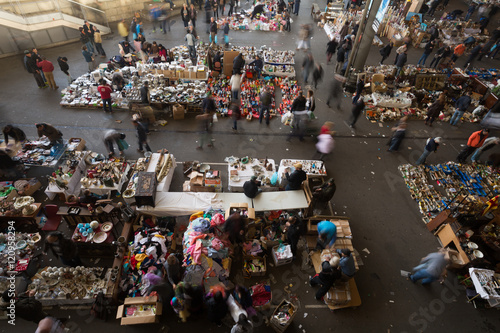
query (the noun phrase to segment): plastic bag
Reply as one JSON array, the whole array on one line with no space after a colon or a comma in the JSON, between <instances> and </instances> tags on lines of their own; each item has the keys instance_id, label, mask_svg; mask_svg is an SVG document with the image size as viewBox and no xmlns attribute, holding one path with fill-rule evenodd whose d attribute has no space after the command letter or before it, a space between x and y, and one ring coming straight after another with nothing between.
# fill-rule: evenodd
<instances>
[{"instance_id":1,"label":"plastic bag","mask_svg":"<svg viewBox=\"0 0 500 333\"><path fill-rule=\"evenodd\" d=\"M273 186L276 185L277 185L278 181L278 172L276 172L271 176L270 181Z\"/></svg>"},{"instance_id":2,"label":"plastic bag","mask_svg":"<svg viewBox=\"0 0 500 333\"><path fill-rule=\"evenodd\" d=\"M213 120L214 124L216 122L218 122L217 114L215 112L213 115Z\"/></svg>"}]
</instances>

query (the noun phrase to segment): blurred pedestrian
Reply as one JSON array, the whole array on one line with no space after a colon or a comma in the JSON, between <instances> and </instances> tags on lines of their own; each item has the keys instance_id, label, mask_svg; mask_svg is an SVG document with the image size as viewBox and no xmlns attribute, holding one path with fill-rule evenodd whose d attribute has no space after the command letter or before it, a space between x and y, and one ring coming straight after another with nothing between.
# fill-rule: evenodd
<instances>
[{"instance_id":1,"label":"blurred pedestrian","mask_svg":"<svg viewBox=\"0 0 500 333\"><path fill-rule=\"evenodd\" d=\"M301 236L304 236L307 231L307 229L304 224L301 218L296 216L290 216L287 221L285 225L286 229L286 234L287 240L290 245L292 254L293 254L294 259L297 255L297 245L299 240Z\"/></svg>"},{"instance_id":2,"label":"blurred pedestrian","mask_svg":"<svg viewBox=\"0 0 500 333\"><path fill-rule=\"evenodd\" d=\"M327 56L327 65L329 64L332 57L335 54L338 44L335 38L334 38L327 43L327 48L326 52Z\"/></svg>"},{"instance_id":3,"label":"blurred pedestrian","mask_svg":"<svg viewBox=\"0 0 500 333\"><path fill-rule=\"evenodd\" d=\"M305 57L302 63L302 71L303 75L304 83L308 84L308 79L310 71L313 70L314 66L314 60L313 56L311 52L308 52Z\"/></svg>"},{"instance_id":4,"label":"blurred pedestrian","mask_svg":"<svg viewBox=\"0 0 500 333\"><path fill-rule=\"evenodd\" d=\"M196 149L200 150L203 149L204 142L208 142L207 147L212 148L213 148L211 133L211 129L212 115L209 113L204 113L196 116L196 119L199 123L199 130L200 136L199 141L200 139L199 145Z\"/></svg>"},{"instance_id":5,"label":"blurred pedestrian","mask_svg":"<svg viewBox=\"0 0 500 333\"><path fill-rule=\"evenodd\" d=\"M80 40L83 45L86 46L87 50L92 54L94 53L94 47L91 38L90 33L85 32L84 30L85 29L81 27L79 28L80 36Z\"/></svg>"},{"instance_id":6,"label":"blurred pedestrian","mask_svg":"<svg viewBox=\"0 0 500 333\"><path fill-rule=\"evenodd\" d=\"M336 64L335 71L336 73L340 73L341 70L344 63L346 59L346 56L347 44L344 44L338 49L337 54L337 59L336 57L337 62Z\"/></svg>"},{"instance_id":7,"label":"blurred pedestrian","mask_svg":"<svg viewBox=\"0 0 500 333\"><path fill-rule=\"evenodd\" d=\"M488 137L484 142L482 146L475 151L470 160L474 163L478 163L481 155L486 151L491 149L500 144L500 138L496 137Z\"/></svg>"},{"instance_id":8,"label":"blurred pedestrian","mask_svg":"<svg viewBox=\"0 0 500 333\"><path fill-rule=\"evenodd\" d=\"M328 107L332 107L330 105L330 101L333 99L336 104L337 110L341 110L342 85L345 80L345 78L339 74L334 74L334 77L331 84L330 91L326 104Z\"/></svg>"},{"instance_id":9,"label":"blurred pedestrian","mask_svg":"<svg viewBox=\"0 0 500 333\"><path fill-rule=\"evenodd\" d=\"M241 118L241 111L239 103L239 100L234 100L236 101L231 101L230 108L229 108L231 111L231 116L233 120L233 126L232 128L236 133L237 129L237 123Z\"/></svg>"},{"instance_id":10,"label":"blurred pedestrian","mask_svg":"<svg viewBox=\"0 0 500 333\"><path fill-rule=\"evenodd\" d=\"M132 123L136 129L136 133L138 140L138 147L137 151L141 153L144 153L143 146L145 147L147 151L151 152L151 149L147 141L147 130L146 126L137 120L133 118Z\"/></svg>"},{"instance_id":11,"label":"blurred pedestrian","mask_svg":"<svg viewBox=\"0 0 500 333\"><path fill-rule=\"evenodd\" d=\"M209 30L211 23L211 17L212 5L212 1L210 0L205 0L204 11L205 9L206 18L206 22L207 26L206 31L207 35L210 31Z\"/></svg>"},{"instance_id":12,"label":"blurred pedestrian","mask_svg":"<svg viewBox=\"0 0 500 333\"><path fill-rule=\"evenodd\" d=\"M225 299L220 291L217 291L213 296L208 298L206 302L208 319L219 327L223 326L222 325L222 319L227 315L228 311L228 307Z\"/></svg>"},{"instance_id":13,"label":"blurred pedestrian","mask_svg":"<svg viewBox=\"0 0 500 333\"><path fill-rule=\"evenodd\" d=\"M429 67L434 68L436 68L441 60L441 59L449 57L451 54L451 50L450 46L445 45L447 46L442 46L442 47L438 49L433 58L433 59L430 64Z\"/></svg>"},{"instance_id":14,"label":"blurred pedestrian","mask_svg":"<svg viewBox=\"0 0 500 333\"><path fill-rule=\"evenodd\" d=\"M396 63L396 73L395 77L398 78L401 73L403 68L407 61L407 52L405 49L404 52L398 55Z\"/></svg>"},{"instance_id":15,"label":"blurred pedestrian","mask_svg":"<svg viewBox=\"0 0 500 333\"><path fill-rule=\"evenodd\" d=\"M382 48L380 50L380 54L382 57L381 62L380 60L380 65L382 65L386 58L387 59L390 55L390 54L392 51L393 46L394 46L393 42L390 42Z\"/></svg>"},{"instance_id":16,"label":"blurred pedestrian","mask_svg":"<svg viewBox=\"0 0 500 333\"><path fill-rule=\"evenodd\" d=\"M313 112L314 111L316 106L315 102L314 93L310 88L307 92L306 103L306 110L309 111Z\"/></svg>"},{"instance_id":17,"label":"blurred pedestrian","mask_svg":"<svg viewBox=\"0 0 500 333\"><path fill-rule=\"evenodd\" d=\"M386 151L391 152L398 151L401 144L405 136L407 128L407 121L408 117L404 115L400 120L397 126L393 127L392 130L394 132L389 142L389 149Z\"/></svg>"},{"instance_id":18,"label":"blurred pedestrian","mask_svg":"<svg viewBox=\"0 0 500 333\"><path fill-rule=\"evenodd\" d=\"M427 42L424 48L424 51L422 55L417 64L417 66L420 66L421 62L424 67L425 65L426 60L428 57L432 52L434 48L434 41L430 40L432 41Z\"/></svg>"},{"instance_id":19,"label":"blurred pedestrian","mask_svg":"<svg viewBox=\"0 0 500 333\"><path fill-rule=\"evenodd\" d=\"M270 112L270 108L272 103L272 96L269 88L266 86L260 96L260 104L259 123L261 124L264 117L265 117L266 121L266 125L269 125Z\"/></svg>"},{"instance_id":20,"label":"blurred pedestrian","mask_svg":"<svg viewBox=\"0 0 500 333\"><path fill-rule=\"evenodd\" d=\"M465 17L464 21L469 21L470 18L476 9L477 7L476 3L472 2L471 3L468 8L467 13Z\"/></svg>"},{"instance_id":21,"label":"blurred pedestrian","mask_svg":"<svg viewBox=\"0 0 500 333\"><path fill-rule=\"evenodd\" d=\"M454 48L453 54L451 60L452 62L456 62L457 59L461 56L462 56L465 51L466 48L464 44L463 43L458 45Z\"/></svg>"},{"instance_id":22,"label":"blurred pedestrian","mask_svg":"<svg viewBox=\"0 0 500 333\"><path fill-rule=\"evenodd\" d=\"M362 113L365 107L365 104L363 99L361 98L354 104L351 112L352 112L351 116L349 120L349 124L348 125L352 128L356 127L354 126L361 113Z\"/></svg>"},{"instance_id":23,"label":"blurred pedestrian","mask_svg":"<svg viewBox=\"0 0 500 333\"><path fill-rule=\"evenodd\" d=\"M331 154L334 148L335 142L333 138L331 132L333 131L331 131L328 133L319 134L317 138L318 142L316 144L316 151L320 153L319 160L323 160L325 156Z\"/></svg>"},{"instance_id":24,"label":"blurred pedestrian","mask_svg":"<svg viewBox=\"0 0 500 333\"><path fill-rule=\"evenodd\" d=\"M75 243L71 240L65 237L60 231L55 231L48 234L46 238L43 252L46 256L48 250L51 250L53 254L56 258L60 259L63 265L72 267L81 266L82 264L81 260L78 254L78 249Z\"/></svg>"},{"instance_id":25,"label":"blurred pedestrian","mask_svg":"<svg viewBox=\"0 0 500 333\"><path fill-rule=\"evenodd\" d=\"M152 32L155 33L156 31L156 26L159 25L157 26L161 27L159 23L159 18L161 15L161 10L158 4L153 4L149 12L153 28Z\"/></svg>"},{"instance_id":26,"label":"blurred pedestrian","mask_svg":"<svg viewBox=\"0 0 500 333\"><path fill-rule=\"evenodd\" d=\"M113 129L109 130L104 133L104 142L108 151L109 158L110 157L114 156L115 153L114 148L114 144L115 142L117 146L119 151L120 156L124 156L124 149L128 148L128 143L127 145L125 141L126 147L124 145L124 140L126 136L124 133L121 133Z\"/></svg>"},{"instance_id":27,"label":"blurred pedestrian","mask_svg":"<svg viewBox=\"0 0 500 333\"><path fill-rule=\"evenodd\" d=\"M187 28L190 20L191 20L190 13L188 6L186 3L184 3L180 13L181 14L181 18L183 22L185 28Z\"/></svg>"},{"instance_id":28,"label":"blurred pedestrian","mask_svg":"<svg viewBox=\"0 0 500 333\"><path fill-rule=\"evenodd\" d=\"M419 265L413 268L413 273L409 275L409 279L414 283L422 279L422 285L426 285L431 283L437 280L446 273L446 267L449 261L445 258L445 254L443 250L438 251L440 252L431 253L422 259Z\"/></svg>"},{"instance_id":29,"label":"blurred pedestrian","mask_svg":"<svg viewBox=\"0 0 500 333\"><path fill-rule=\"evenodd\" d=\"M416 165L426 164L426 159L432 152L436 153L438 148L442 141L442 137L438 137L434 138L428 138L426 142L426 144L424 148L424 152L422 154L416 162Z\"/></svg>"},{"instance_id":30,"label":"blurred pedestrian","mask_svg":"<svg viewBox=\"0 0 500 333\"><path fill-rule=\"evenodd\" d=\"M294 6L294 13L297 17L299 14L301 0L295 0L294 3L295 1Z\"/></svg>"},{"instance_id":31,"label":"blurred pedestrian","mask_svg":"<svg viewBox=\"0 0 500 333\"><path fill-rule=\"evenodd\" d=\"M160 17L158 18L161 32L166 35L167 29L170 33L170 10L166 7L168 6L164 5L160 7L161 13Z\"/></svg>"},{"instance_id":32,"label":"blurred pedestrian","mask_svg":"<svg viewBox=\"0 0 500 333\"><path fill-rule=\"evenodd\" d=\"M365 84L365 79L363 75L358 75L358 80L356 85L356 89L355 93L353 97L352 104L356 104L359 99L361 98L362 94Z\"/></svg>"},{"instance_id":33,"label":"blurred pedestrian","mask_svg":"<svg viewBox=\"0 0 500 333\"><path fill-rule=\"evenodd\" d=\"M313 80L313 84L315 89L317 88L317 84L322 81L324 72L322 67L320 63L315 63L313 73L312 72Z\"/></svg>"},{"instance_id":34,"label":"blurred pedestrian","mask_svg":"<svg viewBox=\"0 0 500 333\"><path fill-rule=\"evenodd\" d=\"M118 31L120 36L126 41L128 41L129 35L129 29L125 23L125 19L122 19L118 24Z\"/></svg>"},{"instance_id":35,"label":"blurred pedestrian","mask_svg":"<svg viewBox=\"0 0 500 333\"><path fill-rule=\"evenodd\" d=\"M489 134L489 130L487 129L482 129L482 130L474 132L469 138L467 144L463 150L461 151L457 157L457 162L462 164L466 162L466 160L474 151L475 150L479 148L483 145Z\"/></svg>"},{"instance_id":36,"label":"blurred pedestrian","mask_svg":"<svg viewBox=\"0 0 500 333\"><path fill-rule=\"evenodd\" d=\"M478 57L480 53L484 46L484 44L478 44L472 49L467 60L466 61L464 65L464 69L466 69L469 67L476 57Z\"/></svg>"}]
</instances>

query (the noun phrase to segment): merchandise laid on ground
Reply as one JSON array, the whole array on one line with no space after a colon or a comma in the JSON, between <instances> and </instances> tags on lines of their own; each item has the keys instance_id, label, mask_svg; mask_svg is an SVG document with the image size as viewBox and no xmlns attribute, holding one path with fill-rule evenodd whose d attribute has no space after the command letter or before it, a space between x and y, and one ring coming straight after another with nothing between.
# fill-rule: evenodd
<instances>
[{"instance_id":1,"label":"merchandise laid on ground","mask_svg":"<svg viewBox=\"0 0 500 333\"><path fill-rule=\"evenodd\" d=\"M458 68L450 70L444 70L418 67L414 65L405 65L398 80L395 80L396 70L396 65L365 66L365 72L358 75L358 80L364 80L366 88L362 92L362 96L366 104L366 118L373 122L397 120L406 115L410 119L425 119L427 115L427 108L444 92L448 103L437 118L444 122L449 121L455 111L454 102L462 95L463 89L468 88L472 91L471 98L474 112L464 114L462 120L468 122L480 122L486 114L488 109L492 107L498 100L497 69L485 70L471 69L466 72Z\"/></svg>"},{"instance_id":2,"label":"merchandise laid on ground","mask_svg":"<svg viewBox=\"0 0 500 333\"><path fill-rule=\"evenodd\" d=\"M284 31L286 24L286 20L283 14L278 14L278 1L272 0L271 1L257 2L252 7L247 10L238 10L238 13L234 14L223 19L218 19L217 24L219 29L223 29L226 21L229 25L229 28L233 30L239 30L243 31L246 30L269 31Z\"/></svg>"},{"instance_id":3,"label":"merchandise laid on ground","mask_svg":"<svg viewBox=\"0 0 500 333\"><path fill-rule=\"evenodd\" d=\"M425 223L428 230L434 233L443 247L447 251L446 256L450 261L450 268L458 272L459 282L467 287L466 292L470 303L477 297L486 300L489 307L500 306L498 288L499 276L494 271L474 268L489 267L500 259L500 215L497 209L499 197L498 186L500 179L497 171L483 165L463 165L450 162L446 164L421 166L401 165L399 168L413 199L417 201Z\"/></svg>"}]
</instances>

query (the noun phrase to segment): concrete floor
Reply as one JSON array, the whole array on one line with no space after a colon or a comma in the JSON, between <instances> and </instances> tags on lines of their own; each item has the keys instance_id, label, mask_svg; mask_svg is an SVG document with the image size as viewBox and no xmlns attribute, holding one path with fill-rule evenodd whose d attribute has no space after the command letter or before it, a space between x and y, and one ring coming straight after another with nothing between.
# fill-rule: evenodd
<instances>
[{"instance_id":1,"label":"concrete floor","mask_svg":"<svg viewBox=\"0 0 500 333\"><path fill-rule=\"evenodd\" d=\"M311 332L315 330L346 332L469 332L473 331L496 332L500 330L500 317L495 309L477 310L467 302L464 291L458 286L454 275L450 274L444 285L434 284L427 288L413 284L400 275L400 270L410 270L422 257L438 248L438 241L425 227L415 202L411 199L397 168L400 164L416 162L428 137L442 136L445 142L438 153L429 157L428 163L438 163L453 160L471 132L479 128L478 124L463 124L457 128L438 122L431 129L419 121L411 121L400 153L387 153L386 146L392 123L371 123L361 116L354 133L344 123L350 114L350 98L342 98L342 110L335 111L324 105L334 65L325 66L326 34L317 28L312 41L312 51L317 61L322 62L326 72L325 81L316 91L318 106L315 112L318 126L327 120L335 122L337 134L335 151L326 161L327 173L336 179L337 191L333 201L335 214L349 217L354 238L353 242L364 263L355 278L363 304L358 309L345 309L333 313L314 300L312 289L305 283L312 269L302 271L300 262L269 270L278 281L273 286L274 300L280 301L283 296L283 286L289 283L300 298L301 310L286 332ZM64 109L59 106L59 92L38 89L33 79L22 67L22 56L0 60L1 78L0 125L12 123L21 127L31 138L36 135L34 123L43 121L51 123L63 131L65 138L76 137L86 138L88 149L105 153L100 133L106 128L115 128L127 133L132 146L126 156L132 159L139 158L133 138L134 133L127 111L106 115L101 110L86 110ZM258 122L241 121L238 134L232 134L230 120L222 119L214 125L215 148L196 151L196 125L193 118L177 121L168 118L169 124L150 135L152 149L168 148L179 161L196 160L221 163L226 156L248 156L273 158L277 161L284 158L313 158L314 140L308 137L303 144L293 139L291 144L285 141L289 128L282 125L278 119L272 120L269 127L259 126ZM105 323L90 317L88 310L57 310L50 310L59 316L70 316L68 326L75 332L103 331L114 332L137 332L147 330L153 332L176 332L180 329L215 332L229 332L230 326L219 328L207 323L206 318L195 318L186 324L179 324L173 315L169 316L165 325L120 327L117 320L112 319ZM266 45L281 50L294 49L299 23L313 23L309 15L312 1L302 1L300 16L295 18L291 33L255 32L230 32L231 43L235 45ZM71 72L74 77L85 73L86 67L79 49L81 44L77 43L39 51L56 64L57 56L68 56ZM170 34L151 33L146 25L147 40L155 40L169 47L183 43L183 24L177 19ZM26 332L35 330L34 324L19 320L14 330L1 322L0 327L1 332ZM105 38L104 47L109 57L118 53L119 38L116 34ZM180 191L183 180L181 171L177 169L172 186L172 191ZM380 59L377 48L372 46L367 64L376 64ZM408 63L416 63L423 50L410 49ZM255 332L271 332L260 317ZM56 67L56 81L62 88L67 80ZM498 67L498 62L486 59L482 62L486 68ZM199 35L205 40L204 25L200 20ZM296 56L296 63L302 63L302 54ZM259 279L244 280L244 284L251 284ZM461 66L465 60L463 56L457 63Z\"/></svg>"}]
</instances>

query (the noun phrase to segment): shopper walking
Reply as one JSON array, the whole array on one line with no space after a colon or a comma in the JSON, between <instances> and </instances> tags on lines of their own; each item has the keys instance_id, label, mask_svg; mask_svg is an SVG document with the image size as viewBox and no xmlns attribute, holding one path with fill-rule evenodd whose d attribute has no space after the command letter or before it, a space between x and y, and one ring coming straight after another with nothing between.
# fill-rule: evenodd
<instances>
[{"instance_id":1,"label":"shopper walking","mask_svg":"<svg viewBox=\"0 0 500 333\"><path fill-rule=\"evenodd\" d=\"M329 64L332 57L335 53L338 46L338 44L335 38L334 38L327 43L327 48L326 52L327 56L327 65Z\"/></svg>"},{"instance_id":2,"label":"shopper walking","mask_svg":"<svg viewBox=\"0 0 500 333\"><path fill-rule=\"evenodd\" d=\"M166 273L165 275L169 283L171 284L173 288L176 288L177 284L182 281L182 274L181 265L178 259L175 254L170 254L167 258L164 264L164 269Z\"/></svg>"},{"instance_id":3,"label":"shopper walking","mask_svg":"<svg viewBox=\"0 0 500 333\"><path fill-rule=\"evenodd\" d=\"M191 3L189 10L189 14L191 21L191 25L192 23L193 27L196 27L197 13L196 9L195 8L193 3Z\"/></svg>"},{"instance_id":4,"label":"shopper walking","mask_svg":"<svg viewBox=\"0 0 500 333\"><path fill-rule=\"evenodd\" d=\"M476 57L478 57L481 51L484 46L484 44L478 44L472 49L467 60L466 61L464 65L464 69L466 69L469 67Z\"/></svg>"},{"instance_id":5,"label":"shopper walking","mask_svg":"<svg viewBox=\"0 0 500 333\"><path fill-rule=\"evenodd\" d=\"M129 29L126 24L125 21L125 19L122 19L118 24L117 28L120 36L126 41L128 41L129 35Z\"/></svg>"},{"instance_id":6,"label":"shopper walking","mask_svg":"<svg viewBox=\"0 0 500 333\"><path fill-rule=\"evenodd\" d=\"M218 31L217 22L216 22L214 17L211 17L210 22L210 34L209 41L211 45L213 45L217 44L217 35Z\"/></svg>"},{"instance_id":7,"label":"shopper walking","mask_svg":"<svg viewBox=\"0 0 500 333\"><path fill-rule=\"evenodd\" d=\"M462 163L462 164L466 162L466 160L474 151L475 150L479 148L483 145L489 134L489 130L487 129L482 129L482 130L474 132L469 138L466 147L461 151L457 157L457 162Z\"/></svg>"},{"instance_id":8,"label":"shopper walking","mask_svg":"<svg viewBox=\"0 0 500 333\"><path fill-rule=\"evenodd\" d=\"M88 67L88 72L92 72L94 69L94 59L91 53L90 53L85 45L83 45L82 48L82 54L84 58L87 63Z\"/></svg>"},{"instance_id":9,"label":"shopper walking","mask_svg":"<svg viewBox=\"0 0 500 333\"><path fill-rule=\"evenodd\" d=\"M428 57L432 52L434 48L434 41L431 40L425 45L423 54L422 55L417 64L419 67L422 62L422 65L425 66L426 59L428 58Z\"/></svg>"},{"instance_id":10,"label":"shopper walking","mask_svg":"<svg viewBox=\"0 0 500 333\"><path fill-rule=\"evenodd\" d=\"M440 252L431 253L422 259L419 265L413 268L413 273L409 275L409 279L414 283L422 279L422 285L427 285L439 279L446 274L446 267L449 261L445 258L445 254L443 250L438 251Z\"/></svg>"},{"instance_id":11,"label":"shopper walking","mask_svg":"<svg viewBox=\"0 0 500 333\"><path fill-rule=\"evenodd\" d=\"M426 144L424 148L424 152L422 154L416 162L416 165L426 164L426 159L432 152L436 153L438 148L442 141L442 137L438 137L434 138L428 138L426 142Z\"/></svg>"},{"instance_id":12,"label":"shopper walking","mask_svg":"<svg viewBox=\"0 0 500 333\"><path fill-rule=\"evenodd\" d=\"M493 148L500 144L500 138L496 137L488 137L484 142L482 146L475 151L471 158L472 163L477 163L480 161L480 157L484 152Z\"/></svg>"},{"instance_id":13,"label":"shopper walking","mask_svg":"<svg viewBox=\"0 0 500 333\"><path fill-rule=\"evenodd\" d=\"M233 126L232 128L236 133L237 129L237 123L241 118L241 112L240 105L239 101L232 101L230 106L229 108L231 112L231 116L233 120Z\"/></svg>"},{"instance_id":14,"label":"shopper walking","mask_svg":"<svg viewBox=\"0 0 500 333\"><path fill-rule=\"evenodd\" d=\"M385 60L389 57L394 45L393 42L390 42L382 48L380 50L380 54L382 57L381 62L380 60L380 65L382 65Z\"/></svg>"},{"instance_id":15,"label":"shopper walking","mask_svg":"<svg viewBox=\"0 0 500 333\"><path fill-rule=\"evenodd\" d=\"M293 12L297 17L299 14L301 0L295 0L294 5L294 12Z\"/></svg>"},{"instance_id":16,"label":"shopper walking","mask_svg":"<svg viewBox=\"0 0 500 333\"><path fill-rule=\"evenodd\" d=\"M151 149L147 141L147 130L145 125L138 121L138 120L134 119L133 121L132 119L132 123L136 129L136 132L138 140L138 147L137 151L141 153L144 153L143 146L145 147L147 151L151 152Z\"/></svg>"},{"instance_id":17,"label":"shopper walking","mask_svg":"<svg viewBox=\"0 0 500 333\"><path fill-rule=\"evenodd\" d=\"M358 118L365 108L365 104L363 99L359 99L353 106L351 116L349 120L349 126L350 128L354 128Z\"/></svg>"},{"instance_id":18,"label":"shopper walking","mask_svg":"<svg viewBox=\"0 0 500 333\"><path fill-rule=\"evenodd\" d=\"M339 280L341 277L341 272L338 268L339 262L339 256L334 256L328 261L323 261L321 265L321 271L317 274L310 278L309 283L311 287L319 286L320 287L315 294L315 299L319 301L324 299L323 298L330 289L334 285L335 281Z\"/></svg>"},{"instance_id":19,"label":"shopper walking","mask_svg":"<svg viewBox=\"0 0 500 333\"><path fill-rule=\"evenodd\" d=\"M212 4L211 0L205 0L204 11L205 9L206 18L206 22L207 26L206 31L207 35L209 33L209 29L211 25L211 18Z\"/></svg>"},{"instance_id":20,"label":"shopper walking","mask_svg":"<svg viewBox=\"0 0 500 333\"><path fill-rule=\"evenodd\" d=\"M187 28L190 20L191 20L190 15L189 9L187 4L185 3L184 3L180 13L181 14L181 18L183 22L185 28Z\"/></svg>"},{"instance_id":21,"label":"shopper walking","mask_svg":"<svg viewBox=\"0 0 500 333\"><path fill-rule=\"evenodd\" d=\"M335 143L332 134L330 134L334 131L330 131L327 133L323 133L319 134L317 138L318 142L316 144L316 149L319 154L319 160L323 161L325 157L326 156L332 153ZM328 123L332 123L330 122L325 122Z\"/></svg>"},{"instance_id":22,"label":"shopper walking","mask_svg":"<svg viewBox=\"0 0 500 333\"><path fill-rule=\"evenodd\" d=\"M359 99L360 99L365 85L365 81L364 76L360 75L359 74L358 79L356 86L356 90L355 93L353 97L352 104L356 104Z\"/></svg>"},{"instance_id":23,"label":"shopper walking","mask_svg":"<svg viewBox=\"0 0 500 333\"><path fill-rule=\"evenodd\" d=\"M25 55L24 60L24 64L27 71L34 76L36 82L39 88L45 88L47 87L40 73L41 72L38 67L35 58L33 57L31 52L25 49L24 53Z\"/></svg>"},{"instance_id":24,"label":"shopper walking","mask_svg":"<svg viewBox=\"0 0 500 333\"><path fill-rule=\"evenodd\" d=\"M227 49L229 46L229 30L230 32L229 21L226 19L224 19L223 34L224 32L224 45ZM257 78L260 78L260 73L259 71L259 77Z\"/></svg>"},{"instance_id":25,"label":"shopper walking","mask_svg":"<svg viewBox=\"0 0 500 333\"><path fill-rule=\"evenodd\" d=\"M313 79L313 84L315 89L317 89L317 84L322 81L324 72L322 67L320 63L315 63L312 75Z\"/></svg>"},{"instance_id":26,"label":"shopper walking","mask_svg":"<svg viewBox=\"0 0 500 333\"><path fill-rule=\"evenodd\" d=\"M103 48L102 45L102 39L100 31L97 27L94 26L94 41L97 53L101 55L102 58L106 57L106 53Z\"/></svg>"},{"instance_id":27,"label":"shopper walking","mask_svg":"<svg viewBox=\"0 0 500 333\"><path fill-rule=\"evenodd\" d=\"M241 84L242 82L241 75L236 73L232 75L230 80L231 92L231 100L234 101L239 100L240 98L239 94L241 89Z\"/></svg>"},{"instance_id":28,"label":"shopper walking","mask_svg":"<svg viewBox=\"0 0 500 333\"><path fill-rule=\"evenodd\" d=\"M83 45L86 46L87 50L92 54L94 53L94 49L90 34L85 32L83 28L81 27L79 28L80 34L80 40Z\"/></svg>"},{"instance_id":29,"label":"shopper walking","mask_svg":"<svg viewBox=\"0 0 500 333\"><path fill-rule=\"evenodd\" d=\"M153 4L149 12L152 24L153 29L152 32L155 33L156 31L156 27L157 25L160 26L159 22L159 18L161 15L161 11L160 7L156 4Z\"/></svg>"},{"instance_id":30,"label":"shopper walking","mask_svg":"<svg viewBox=\"0 0 500 333\"><path fill-rule=\"evenodd\" d=\"M168 28L169 33L170 31L170 9L168 9L166 5L162 5L164 6L161 6L161 14L159 18L160 29L163 34L166 34Z\"/></svg>"},{"instance_id":31,"label":"shopper walking","mask_svg":"<svg viewBox=\"0 0 500 333\"><path fill-rule=\"evenodd\" d=\"M305 57L302 63L302 71L303 75L304 83L308 84L308 79L310 71L314 68L314 60L313 56L311 52L308 52Z\"/></svg>"},{"instance_id":32,"label":"shopper walking","mask_svg":"<svg viewBox=\"0 0 500 333\"><path fill-rule=\"evenodd\" d=\"M188 29L188 31L185 37L186 43L187 41L187 45L189 52L189 54L191 59L195 59L197 58L196 47L196 39L194 35L192 33L191 29Z\"/></svg>"},{"instance_id":33,"label":"shopper walking","mask_svg":"<svg viewBox=\"0 0 500 333\"><path fill-rule=\"evenodd\" d=\"M458 99L455 103L455 107L456 109L453 115L450 120L450 125L455 126L456 126L459 121L460 121L462 117L469 107L471 103L470 92L466 92L465 94Z\"/></svg>"},{"instance_id":34,"label":"shopper walking","mask_svg":"<svg viewBox=\"0 0 500 333\"><path fill-rule=\"evenodd\" d=\"M104 112L107 112L112 113L112 105L111 94L113 90L112 89L107 83L105 79L103 78L104 79L100 79L98 88L97 89L101 96L103 107Z\"/></svg>"},{"instance_id":35,"label":"shopper walking","mask_svg":"<svg viewBox=\"0 0 500 333\"><path fill-rule=\"evenodd\" d=\"M195 117L198 122L199 124L199 131L200 135L199 142L199 146L195 149L202 150L205 142L208 142L206 147L213 148L211 133L211 129L212 115L209 113L204 113Z\"/></svg>"},{"instance_id":36,"label":"shopper walking","mask_svg":"<svg viewBox=\"0 0 500 333\"><path fill-rule=\"evenodd\" d=\"M266 125L269 125L270 113L270 109L272 102L272 96L269 88L266 86L260 96L260 106L259 119L259 123L261 124L264 117L265 117L266 121Z\"/></svg>"},{"instance_id":37,"label":"shopper walking","mask_svg":"<svg viewBox=\"0 0 500 333\"><path fill-rule=\"evenodd\" d=\"M124 156L124 149L128 148L128 145L124 140L126 136L124 133L120 133L113 129L109 130L104 133L104 142L106 147L108 151L108 156L110 157L114 156L115 153L114 148L114 143L116 143L117 147L118 147L120 156Z\"/></svg>"},{"instance_id":38,"label":"shopper walking","mask_svg":"<svg viewBox=\"0 0 500 333\"><path fill-rule=\"evenodd\" d=\"M432 128L432 124L436 118L440 115L441 111L443 111L446 104L446 96L442 93L435 102L429 107L427 112L427 116L425 120L425 125L431 126Z\"/></svg>"},{"instance_id":39,"label":"shopper walking","mask_svg":"<svg viewBox=\"0 0 500 333\"><path fill-rule=\"evenodd\" d=\"M134 41L137 37L137 21L136 17L133 17L130 26L130 30L132 33L132 38Z\"/></svg>"},{"instance_id":40,"label":"shopper walking","mask_svg":"<svg viewBox=\"0 0 500 333\"><path fill-rule=\"evenodd\" d=\"M46 238L43 253L45 255L47 255L48 250L51 250L53 254L56 258L61 259L63 265L72 267L81 266L82 264L81 260L78 254L78 249L75 243L71 240L67 238L59 231L55 231L48 234Z\"/></svg>"},{"instance_id":41,"label":"shopper walking","mask_svg":"<svg viewBox=\"0 0 500 333\"><path fill-rule=\"evenodd\" d=\"M406 131L407 127L407 116L403 116L400 120L397 126L396 126L391 130L394 132L392 137L389 142L389 149L386 151L391 152L398 151L399 147L405 136Z\"/></svg>"},{"instance_id":42,"label":"shopper walking","mask_svg":"<svg viewBox=\"0 0 500 333\"><path fill-rule=\"evenodd\" d=\"M55 90L59 88L56 84L55 82L53 73L54 69L52 62L48 61L45 56L42 56L42 61L38 62L37 66L42 70L50 88Z\"/></svg>"},{"instance_id":43,"label":"shopper walking","mask_svg":"<svg viewBox=\"0 0 500 333\"><path fill-rule=\"evenodd\" d=\"M306 110L309 111L313 112L314 111L316 106L315 101L314 93L313 90L309 89L307 92L306 103ZM313 118L313 116L310 117Z\"/></svg>"},{"instance_id":44,"label":"shopper walking","mask_svg":"<svg viewBox=\"0 0 500 333\"><path fill-rule=\"evenodd\" d=\"M468 8L467 13L465 17L464 21L469 21L470 18L476 9L477 7L477 5L473 2L472 1Z\"/></svg>"},{"instance_id":45,"label":"shopper walking","mask_svg":"<svg viewBox=\"0 0 500 333\"><path fill-rule=\"evenodd\" d=\"M233 15L234 5L235 7L236 0L229 0L229 10L227 16L231 17Z\"/></svg>"},{"instance_id":46,"label":"shopper walking","mask_svg":"<svg viewBox=\"0 0 500 333\"><path fill-rule=\"evenodd\" d=\"M328 98L326 102L326 105L331 108L330 103L332 99L336 102L336 106L337 110L341 110L342 85L345 80L346 79L339 74L334 74L334 77L331 84L330 88L330 92Z\"/></svg>"}]
</instances>

